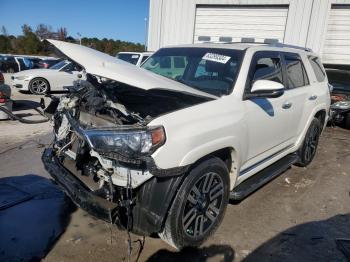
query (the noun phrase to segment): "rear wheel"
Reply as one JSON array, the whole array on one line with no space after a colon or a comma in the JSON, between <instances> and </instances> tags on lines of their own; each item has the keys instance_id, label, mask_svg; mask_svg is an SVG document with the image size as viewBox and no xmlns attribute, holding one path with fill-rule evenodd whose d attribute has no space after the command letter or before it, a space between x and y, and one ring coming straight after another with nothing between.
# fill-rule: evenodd
<instances>
[{"instance_id":1,"label":"rear wheel","mask_svg":"<svg viewBox=\"0 0 350 262\"><path fill-rule=\"evenodd\" d=\"M301 147L298 152L299 157L299 161L295 164L298 166L304 167L310 164L312 161L315 155L317 148L319 140L319 137L321 133L321 124L319 120L320 119L314 118L311 123L309 128L305 136L304 141Z\"/></svg>"},{"instance_id":2,"label":"rear wheel","mask_svg":"<svg viewBox=\"0 0 350 262\"><path fill-rule=\"evenodd\" d=\"M43 78L34 78L29 84L29 89L31 93L38 95L42 95L48 93L49 89L49 84L47 80Z\"/></svg>"},{"instance_id":3,"label":"rear wheel","mask_svg":"<svg viewBox=\"0 0 350 262\"><path fill-rule=\"evenodd\" d=\"M163 231L159 234L162 239L172 246L178 249L188 246L198 246L204 242L211 234L213 234L221 222L225 212L229 196L229 179L227 167L221 159L217 158L212 158L203 162L193 169L185 179L178 192L167 216Z\"/></svg>"}]
</instances>

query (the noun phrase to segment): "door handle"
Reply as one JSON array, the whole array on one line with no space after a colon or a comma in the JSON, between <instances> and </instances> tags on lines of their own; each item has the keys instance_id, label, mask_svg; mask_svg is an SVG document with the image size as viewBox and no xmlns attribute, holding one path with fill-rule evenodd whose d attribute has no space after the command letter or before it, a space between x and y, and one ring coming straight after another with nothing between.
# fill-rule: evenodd
<instances>
[{"instance_id":1,"label":"door handle","mask_svg":"<svg viewBox=\"0 0 350 262\"><path fill-rule=\"evenodd\" d=\"M317 95L313 95L309 97L309 100L312 101L317 99Z\"/></svg>"},{"instance_id":2,"label":"door handle","mask_svg":"<svg viewBox=\"0 0 350 262\"><path fill-rule=\"evenodd\" d=\"M292 103L291 102L287 102L283 104L282 107L284 109L288 109L292 107Z\"/></svg>"}]
</instances>

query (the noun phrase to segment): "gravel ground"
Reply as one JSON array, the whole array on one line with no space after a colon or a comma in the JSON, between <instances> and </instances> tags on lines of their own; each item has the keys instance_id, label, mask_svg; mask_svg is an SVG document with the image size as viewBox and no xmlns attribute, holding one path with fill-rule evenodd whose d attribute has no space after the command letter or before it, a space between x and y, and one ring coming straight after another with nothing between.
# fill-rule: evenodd
<instances>
[{"instance_id":1,"label":"gravel ground","mask_svg":"<svg viewBox=\"0 0 350 262\"><path fill-rule=\"evenodd\" d=\"M237 205L229 204L223 223L216 233L200 248L177 252L157 238L146 237L143 248L140 253L141 241L133 242L132 261L136 260L139 254L139 261L287 261L346 261L345 257L336 247L335 238L350 238L350 131L339 128L327 128L321 138L318 152L312 164L306 168L293 167ZM45 261L125 261L127 257L127 234L101 221L94 219L80 209L62 215L70 218L63 233L47 254ZM28 125L10 121L1 121L0 126L0 177L20 176L34 174L43 177L49 177L40 160L42 149L52 138L50 124ZM14 93L14 100L23 100L38 101L40 97ZM23 108L15 113L28 114L28 108ZM132 241L143 240L138 236L132 235Z\"/></svg>"}]
</instances>

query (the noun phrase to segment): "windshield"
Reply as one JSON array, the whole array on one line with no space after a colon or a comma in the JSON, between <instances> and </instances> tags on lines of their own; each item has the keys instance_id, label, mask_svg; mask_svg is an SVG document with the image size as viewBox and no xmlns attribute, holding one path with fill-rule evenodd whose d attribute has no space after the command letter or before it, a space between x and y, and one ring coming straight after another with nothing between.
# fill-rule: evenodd
<instances>
[{"instance_id":1,"label":"windshield","mask_svg":"<svg viewBox=\"0 0 350 262\"><path fill-rule=\"evenodd\" d=\"M69 63L70 62L65 60L60 62L59 62L50 67L50 69L58 70L60 69Z\"/></svg>"},{"instance_id":2,"label":"windshield","mask_svg":"<svg viewBox=\"0 0 350 262\"><path fill-rule=\"evenodd\" d=\"M117 56L117 58L132 64L136 65L138 61L140 56L139 54L123 53L119 53Z\"/></svg>"},{"instance_id":3,"label":"windshield","mask_svg":"<svg viewBox=\"0 0 350 262\"><path fill-rule=\"evenodd\" d=\"M161 49L149 58L142 66L142 68L184 84L201 91L218 96L226 95L232 92L239 70L243 55L243 51L230 49L204 48L194 48L167 48Z\"/></svg>"}]
</instances>

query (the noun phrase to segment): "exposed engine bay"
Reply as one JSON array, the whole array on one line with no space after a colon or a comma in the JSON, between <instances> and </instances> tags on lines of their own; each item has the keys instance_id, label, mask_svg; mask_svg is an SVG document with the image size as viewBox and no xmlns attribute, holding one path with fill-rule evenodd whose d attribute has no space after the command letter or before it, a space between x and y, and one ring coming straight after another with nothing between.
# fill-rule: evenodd
<instances>
[{"instance_id":1,"label":"exposed engine bay","mask_svg":"<svg viewBox=\"0 0 350 262\"><path fill-rule=\"evenodd\" d=\"M166 137L163 126L150 127L146 125L153 119L161 115L210 100L206 98L167 90L144 90L114 81L99 78L88 74L87 81L82 81L74 87L69 89L69 94L58 98L54 97L51 103L45 111L52 116L54 123L55 141L53 147L56 156L60 163L80 180L92 191L98 195L110 201L120 198L118 187L122 192L124 187L136 188L154 176L165 175L175 175L182 173L184 168L175 169L169 171L158 169L150 155L165 143Z\"/></svg>"}]
</instances>

